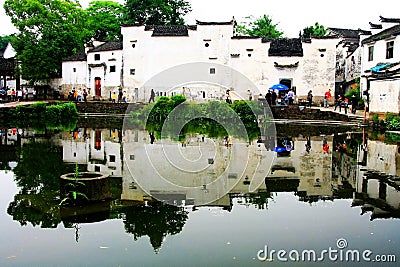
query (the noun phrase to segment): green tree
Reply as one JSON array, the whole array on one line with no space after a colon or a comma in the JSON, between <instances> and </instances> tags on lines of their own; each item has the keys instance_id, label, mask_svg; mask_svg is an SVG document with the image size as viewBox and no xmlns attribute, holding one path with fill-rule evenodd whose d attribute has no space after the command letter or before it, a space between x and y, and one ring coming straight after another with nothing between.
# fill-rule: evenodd
<instances>
[{"instance_id":1,"label":"green tree","mask_svg":"<svg viewBox=\"0 0 400 267\"><path fill-rule=\"evenodd\" d=\"M78 2L74 0L67 1L59 0L6 0L4 4L5 11L18 31L13 41L13 46L17 53L18 60L21 61L21 68L22 76L32 84L40 80L46 80L61 76L61 71L62 59L76 53L83 48L83 44L89 33L87 30L85 13Z\"/></svg>"},{"instance_id":2,"label":"green tree","mask_svg":"<svg viewBox=\"0 0 400 267\"><path fill-rule=\"evenodd\" d=\"M318 37L322 37L326 35L327 33L327 31L323 25L321 25L317 22L312 26L310 26L303 29L303 34L301 34L301 37L306 38Z\"/></svg>"},{"instance_id":3,"label":"green tree","mask_svg":"<svg viewBox=\"0 0 400 267\"><path fill-rule=\"evenodd\" d=\"M126 0L124 15L124 24L137 24L141 25L145 24L150 25L183 25L184 21L183 17L191 11L191 6L189 2L184 0Z\"/></svg>"},{"instance_id":4,"label":"green tree","mask_svg":"<svg viewBox=\"0 0 400 267\"><path fill-rule=\"evenodd\" d=\"M6 36L0 36L0 50L4 50L7 46L8 43L11 42L12 38L12 36L4 35Z\"/></svg>"},{"instance_id":5,"label":"green tree","mask_svg":"<svg viewBox=\"0 0 400 267\"><path fill-rule=\"evenodd\" d=\"M278 23L274 24L271 19L268 15L264 15L258 18L251 16L246 17L246 21L238 25L236 29L238 35L242 35L257 36L263 38L277 38L281 37L284 33L277 29Z\"/></svg>"},{"instance_id":6,"label":"green tree","mask_svg":"<svg viewBox=\"0 0 400 267\"><path fill-rule=\"evenodd\" d=\"M87 14L87 24L88 28L91 33L91 37L97 40L105 41L112 40L122 40L121 29L121 25L124 7L120 4L112 1L93 1L89 3L89 7L85 10Z\"/></svg>"}]
</instances>

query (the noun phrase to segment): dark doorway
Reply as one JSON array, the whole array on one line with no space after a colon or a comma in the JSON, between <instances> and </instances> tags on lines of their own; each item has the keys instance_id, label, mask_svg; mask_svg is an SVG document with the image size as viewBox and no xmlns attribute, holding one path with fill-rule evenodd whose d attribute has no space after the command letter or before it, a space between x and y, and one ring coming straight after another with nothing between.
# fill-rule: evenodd
<instances>
[{"instance_id":1,"label":"dark doorway","mask_svg":"<svg viewBox=\"0 0 400 267\"><path fill-rule=\"evenodd\" d=\"M289 79L281 79L280 82L280 84L286 85L290 90L292 87L292 81Z\"/></svg>"},{"instance_id":2,"label":"dark doorway","mask_svg":"<svg viewBox=\"0 0 400 267\"><path fill-rule=\"evenodd\" d=\"M101 97L101 78L97 77L95 79L95 96L97 97Z\"/></svg>"}]
</instances>

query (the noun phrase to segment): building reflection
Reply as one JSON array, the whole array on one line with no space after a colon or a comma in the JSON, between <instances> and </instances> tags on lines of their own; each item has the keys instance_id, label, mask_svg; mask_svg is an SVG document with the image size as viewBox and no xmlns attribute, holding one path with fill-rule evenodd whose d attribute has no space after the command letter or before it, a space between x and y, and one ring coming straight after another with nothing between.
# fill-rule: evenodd
<instances>
[{"instance_id":1,"label":"building reflection","mask_svg":"<svg viewBox=\"0 0 400 267\"><path fill-rule=\"evenodd\" d=\"M2 130L0 149L14 152L0 156L3 170L10 161L17 161L16 180L21 189L9 206L8 213L25 226L27 222L44 227L55 227L62 222L66 224L94 221L90 214L102 214L97 219L123 218L126 231L134 235L135 239L148 235L155 251L159 249L166 236L180 233L190 213L203 208L215 208L225 212L231 212L234 203L254 206L259 209L267 209L269 202L277 192L291 192L304 202L333 201L337 199L352 199L352 207L360 207L362 215L370 214L370 220L385 218L400 218L400 164L399 145L395 143L388 144L378 140L366 140L366 133L355 133L312 135L282 135L272 138L264 133L259 139L248 143L233 139L231 148L225 145L223 138L210 139L192 134L186 138L183 146L181 141L167 140L157 140L151 145L148 132L136 129L124 130L120 128L103 129L87 128L78 128L70 132L58 132L48 136L42 136L28 130ZM76 164L80 165L81 170L102 172L110 175L113 180L113 198L108 202L102 204L100 210L86 208L84 213L74 217L67 211L54 208L59 204L54 194L59 188L54 179L55 170L68 171ZM165 165L165 159L161 153L166 147L175 153L179 151L186 157L194 161L202 154L205 160L194 166L205 170L196 175L179 172ZM149 181L156 173L169 174L174 183L181 185L179 190L172 186L154 183L143 184L143 177ZM155 167L150 168L144 158L150 156ZM221 177L222 182L213 187L209 184ZM38 157L46 161L41 165L35 165ZM243 162L247 162L243 169L239 168ZM186 190L195 186L199 190Z\"/></svg>"}]
</instances>

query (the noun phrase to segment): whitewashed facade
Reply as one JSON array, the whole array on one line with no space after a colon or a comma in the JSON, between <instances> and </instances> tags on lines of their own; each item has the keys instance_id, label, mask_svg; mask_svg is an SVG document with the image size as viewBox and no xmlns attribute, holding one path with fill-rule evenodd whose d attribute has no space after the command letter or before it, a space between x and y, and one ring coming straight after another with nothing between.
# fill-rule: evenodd
<instances>
[{"instance_id":1,"label":"whitewashed facade","mask_svg":"<svg viewBox=\"0 0 400 267\"><path fill-rule=\"evenodd\" d=\"M234 37L234 22L224 23L211 23L197 22L196 26L184 26L180 28L133 26L122 28L123 42L123 87L140 101L145 101L149 98L152 87L160 95L168 95L173 87L182 87L188 89L192 86L199 88L193 82L217 84L223 88L231 88L245 99L247 89L251 89L255 94L262 93L264 96L270 86L279 83L286 83L290 87L294 87L298 96L305 98L309 90L313 90L314 95L318 99L329 89L334 89L335 83L335 59L337 38L313 39L307 42L296 39L262 40L261 38L246 38ZM210 98L209 91L204 85L206 93L202 98ZM186 79L179 76L186 76L194 80ZM270 51L275 48L275 53Z\"/></svg>"},{"instance_id":2,"label":"whitewashed facade","mask_svg":"<svg viewBox=\"0 0 400 267\"><path fill-rule=\"evenodd\" d=\"M282 83L294 88L298 98L305 98L309 90L313 91L315 101L319 101L328 89L335 90L336 46L340 38L334 37L307 40L293 39L272 39L264 40L260 38L239 37L235 36L235 22L198 22L194 26L122 26L123 43L107 42L87 48L86 60L63 60L63 73L62 90L65 96L73 87L87 88L91 96L103 99L109 99L111 92L116 90L121 86L130 100L148 102L151 89L155 91L157 96L183 93L190 99L198 101L224 98L226 89L232 89L236 98L247 98L247 89L251 90L255 96L259 94L265 95L269 87L275 84Z\"/></svg>"},{"instance_id":3,"label":"whitewashed facade","mask_svg":"<svg viewBox=\"0 0 400 267\"><path fill-rule=\"evenodd\" d=\"M369 111L372 113L385 113L387 112L400 113L400 66L398 65L400 61L400 19L389 19L381 17L382 29L378 32L362 41L362 62L361 85L361 89L365 94L369 94Z\"/></svg>"}]
</instances>

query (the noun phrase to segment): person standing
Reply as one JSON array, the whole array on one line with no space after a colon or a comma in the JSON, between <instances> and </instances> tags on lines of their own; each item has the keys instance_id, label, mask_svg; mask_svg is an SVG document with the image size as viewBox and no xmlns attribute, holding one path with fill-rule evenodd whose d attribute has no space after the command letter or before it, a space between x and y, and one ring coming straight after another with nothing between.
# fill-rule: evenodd
<instances>
[{"instance_id":1,"label":"person standing","mask_svg":"<svg viewBox=\"0 0 400 267\"><path fill-rule=\"evenodd\" d=\"M87 99L88 93L86 89L83 89L83 97L85 104L87 101Z\"/></svg>"},{"instance_id":2,"label":"person standing","mask_svg":"<svg viewBox=\"0 0 400 267\"><path fill-rule=\"evenodd\" d=\"M347 114L347 111L349 100L350 99L346 98L344 100L344 106L345 114Z\"/></svg>"},{"instance_id":3,"label":"person standing","mask_svg":"<svg viewBox=\"0 0 400 267\"><path fill-rule=\"evenodd\" d=\"M118 90L118 103L121 103L122 102L123 92L121 87L119 87Z\"/></svg>"},{"instance_id":4,"label":"person standing","mask_svg":"<svg viewBox=\"0 0 400 267\"><path fill-rule=\"evenodd\" d=\"M11 102L12 92L13 91L9 88L7 88L7 96L8 102Z\"/></svg>"},{"instance_id":5,"label":"person standing","mask_svg":"<svg viewBox=\"0 0 400 267\"><path fill-rule=\"evenodd\" d=\"M270 107L272 104L272 95L270 90L269 89L265 97L268 104Z\"/></svg>"},{"instance_id":6,"label":"person standing","mask_svg":"<svg viewBox=\"0 0 400 267\"><path fill-rule=\"evenodd\" d=\"M151 89L150 97L149 102L149 104L152 100L154 103L155 99L155 93L153 89Z\"/></svg>"},{"instance_id":7,"label":"person standing","mask_svg":"<svg viewBox=\"0 0 400 267\"><path fill-rule=\"evenodd\" d=\"M293 105L294 101L294 92L292 88L288 93L288 103L289 105Z\"/></svg>"},{"instance_id":8,"label":"person standing","mask_svg":"<svg viewBox=\"0 0 400 267\"><path fill-rule=\"evenodd\" d=\"M275 106L276 104L277 95L275 91L273 89L271 96L272 101L272 105Z\"/></svg>"},{"instance_id":9,"label":"person standing","mask_svg":"<svg viewBox=\"0 0 400 267\"><path fill-rule=\"evenodd\" d=\"M307 97L308 103L308 105L311 109L313 94L312 96L312 91L311 89L308 93Z\"/></svg>"},{"instance_id":10,"label":"person standing","mask_svg":"<svg viewBox=\"0 0 400 267\"><path fill-rule=\"evenodd\" d=\"M32 92L33 96L33 99L36 100L37 100L37 91L35 87Z\"/></svg>"},{"instance_id":11,"label":"person standing","mask_svg":"<svg viewBox=\"0 0 400 267\"><path fill-rule=\"evenodd\" d=\"M326 93L325 91L324 100L324 107L327 108L329 107L329 101L331 97L331 89L329 89Z\"/></svg>"},{"instance_id":12,"label":"person standing","mask_svg":"<svg viewBox=\"0 0 400 267\"><path fill-rule=\"evenodd\" d=\"M339 107L339 112L341 112L341 110L342 96L340 95L338 95L337 99L335 101L334 111L336 111L336 108Z\"/></svg>"},{"instance_id":13,"label":"person standing","mask_svg":"<svg viewBox=\"0 0 400 267\"><path fill-rule=\"evenodd\" d=\"M247 92L248 96L248 100L251 101L253 97L253 95L250 89L248 89Z\"/></svg>"},{"instance_id":14,"label":"person standing","mask_svg":"<svg viewBox=\"0 0 400 267\"><path fill-rule=\"evenodd\" d=\"M154 144L155 138L154 133L152 132L149 133L150 140L150 144Z\"/></svg>"},{"instance_id":15,"label":"person standing","mask_svg":"<svg viewBox=\"0 0 400 267\"><path fill-rule=\"evenodd\" d=\"M117 97L117 95L115 91L113 92L112 93L112 97L111 95L112 103L116 103Z\"/></svg>"},{"instance_id":16,"label":"person standing","mask_svg":"<svg viewBox=\"0 0 400 267\"><path fill-rule=\"evenodd\" d=\"M352 107L351 108L351 112L352 114L356 114L357 107L358 103L358 101L357 97L353 94L351 97L351 99L350 99Z\"/></svg>"}]
</instances>

